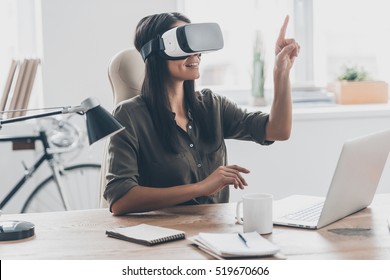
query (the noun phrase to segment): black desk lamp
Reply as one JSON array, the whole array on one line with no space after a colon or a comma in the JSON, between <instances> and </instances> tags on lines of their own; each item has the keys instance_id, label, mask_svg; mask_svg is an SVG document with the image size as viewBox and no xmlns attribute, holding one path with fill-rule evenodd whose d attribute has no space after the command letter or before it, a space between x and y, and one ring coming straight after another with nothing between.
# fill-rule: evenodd
<instances>
[{"instance_id":1,"label":"black desk lamp","mask_svg":"<svg viewBox=\"0 0 390 280\"><path fill-rule=\"evenodd\" d=\"M58 110L39 114L2 120L0 118L0 131L3 124L5 124L27 120L62 114L73 113L85 114L86 118L88 137L90 145L99 140L105 137L110 136L124 129L124 127L107 111L101 106L96 98L88 98L82 102L80 106L70 107L62 107ZM0 223L0 241L18 240L30 237L34 235L34 224L24 221L4 221Z\"/></svg>"}]
</instances>

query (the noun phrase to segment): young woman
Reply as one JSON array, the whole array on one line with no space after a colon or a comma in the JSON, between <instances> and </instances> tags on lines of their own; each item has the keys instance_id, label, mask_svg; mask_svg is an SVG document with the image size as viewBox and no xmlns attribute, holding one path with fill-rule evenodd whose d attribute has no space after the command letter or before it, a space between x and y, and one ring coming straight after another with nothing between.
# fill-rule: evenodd
<instances>
[{"instance_id":1,"label":"young woman","mask_svg":"<svg viewBox=\"0 0 390 280\"><path fill-rule=\"evenodd\" d=\"M299 52L299 46L294 39L284 39L289 17L286 17L276 43L274 75L274 97L270 114L260 112L248 113L229 100L206 89L199 92L195 91L194 80L199 78L200 54L195 54L179 60L168 60L157 54L147 58L145 62L145 76L141 95L125 101L118 105L114 113L115 117L126 127L125 131L112 136L109 147L109 169L107 175L107 184L104 196L110 206L110 210L116 215L133 212L141 212L179 205L229 202L229 185L242 189L247 185L242 173L250 173L246 168L235 165L227 165L225 138L253 141L266 146L274 141L288 139L291 131L292 115L289 74L295 58ZM178 13L164 13L144 17L137 26L134 44L138 51L148 42L172 28L191 23L188 18Z\"/></svg>"}]
</instances>

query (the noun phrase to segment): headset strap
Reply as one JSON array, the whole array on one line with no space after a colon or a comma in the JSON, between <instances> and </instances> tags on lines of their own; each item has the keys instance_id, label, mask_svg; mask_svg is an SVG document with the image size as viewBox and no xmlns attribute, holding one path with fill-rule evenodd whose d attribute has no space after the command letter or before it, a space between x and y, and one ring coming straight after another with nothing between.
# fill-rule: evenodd
<instances>
[{"instance_id":1,"label":"headset strap","mask_svg":"<svg viewBox=\"0 0 390 280\"><path fill-rule=\"evenodd\" d=\"M160 36L157 37L159 38L153 39L148 42L142 47L140 52L142 57L145 62L147 58L154 53L157 52L164 50L165 50L164 42Z\"/></svg>"}]
</instances>

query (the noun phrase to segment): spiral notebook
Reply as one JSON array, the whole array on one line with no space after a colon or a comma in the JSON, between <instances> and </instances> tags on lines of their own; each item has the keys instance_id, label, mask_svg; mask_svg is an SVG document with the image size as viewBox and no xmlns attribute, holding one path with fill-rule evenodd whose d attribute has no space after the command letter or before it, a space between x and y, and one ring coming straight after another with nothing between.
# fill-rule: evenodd
<instances>
[{"instance_id":1,"label":"spiral notebook","mask_svg":"<svg viewBox=\"0 0 390 280\"><path fill-rule=\"evenodd\" d=\"M123 240L145 245L149 246L172 241L183 239L185 238L185 232L179 230L157 226L145 224L139 224L139 225L127 227L120 227L109 230L106 231L107 236Z\"/></svg>"}]
</instances>

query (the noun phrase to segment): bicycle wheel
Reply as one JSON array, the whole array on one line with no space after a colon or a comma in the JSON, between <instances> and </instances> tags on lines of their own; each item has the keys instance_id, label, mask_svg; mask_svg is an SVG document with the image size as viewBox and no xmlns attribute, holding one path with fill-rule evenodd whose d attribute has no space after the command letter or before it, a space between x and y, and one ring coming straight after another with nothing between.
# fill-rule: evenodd
<instances>
[{"instance_id":1,"label":"bicycle wheel","mask_svg":"<svg viewBox=\"0 0 390 280\"><path fill-rule=\"evenodd\" d=\"M100 192L99 188L100 170L100 164L79 164L64 168L64 171L60 172L62 181L65 187L64 194L67 197L70 204L71 210L77 210L99 208ZM22 208L22 213L33 212L42 212L65 211L57 186L52 175L39 184L28 197Z\"/></svg>"}]
</instances>

